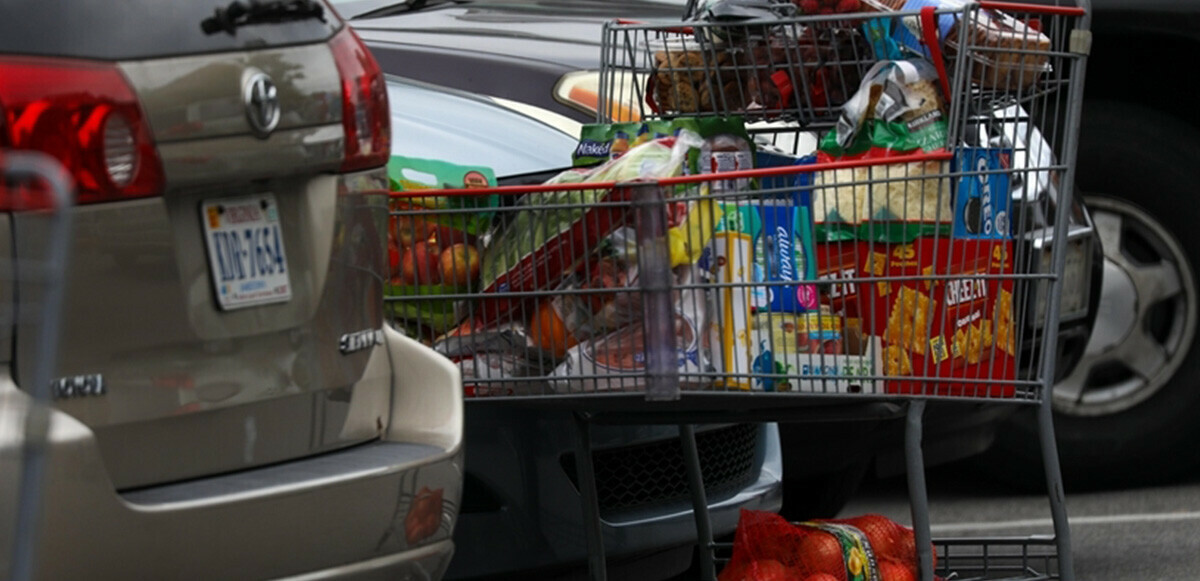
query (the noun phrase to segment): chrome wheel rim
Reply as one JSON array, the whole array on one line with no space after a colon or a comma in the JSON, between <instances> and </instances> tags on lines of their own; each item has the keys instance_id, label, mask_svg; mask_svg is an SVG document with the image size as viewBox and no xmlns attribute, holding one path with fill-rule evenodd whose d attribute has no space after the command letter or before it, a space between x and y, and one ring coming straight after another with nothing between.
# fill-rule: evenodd
<instances>
[{"instance_id":1,"label":"chrome wheel rim","mask_svg":"<svg viewBox=\"0 0 1200 581\"><path fill-rule=\"evenodd\" d=\"M1057 384L1052 392L1055 411L1073 416L1103 416L1123 412L1149 399L1169 382L1186 356L1195 334L1197 307L1197 294L1191 268L1181 244L1153 217L1134 205L1115 198L1089 197L1086 201L1103 247L1104 259L1104 280L1095 325L1084 354L1072 373Z\"/></svg>"}]
</instances>

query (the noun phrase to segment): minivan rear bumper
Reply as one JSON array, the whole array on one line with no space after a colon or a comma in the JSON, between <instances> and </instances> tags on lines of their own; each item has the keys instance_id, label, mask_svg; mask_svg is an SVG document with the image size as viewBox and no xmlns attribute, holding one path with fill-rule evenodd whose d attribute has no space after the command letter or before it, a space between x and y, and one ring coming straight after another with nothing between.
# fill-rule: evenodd
<instances>
[{"instance_id":1,"label":"minivan rear bumper","mask_svg":"<svg viewBox=\"0 0 1200 581\"><path fill-rule=\"evenodd\" d=\"M390 401L363 402L376 414L380 404L389 408L389 421L375 441L334 452L255 469L131 491L116 492L105 469L92 432L65 412L52 411L47 464L41 490L42 516L37 527L36 578L310 579L413 578L440 578L455 550L451 538L458 515L463 473L461 381L456 367L424 346L385 327L383 344L375 347L362 381L389 381L392 386ZM21 465L20 420L31 402L6 374L0 378L0 532L0 571L8 571Z\"/></svg>"}]
</instances>

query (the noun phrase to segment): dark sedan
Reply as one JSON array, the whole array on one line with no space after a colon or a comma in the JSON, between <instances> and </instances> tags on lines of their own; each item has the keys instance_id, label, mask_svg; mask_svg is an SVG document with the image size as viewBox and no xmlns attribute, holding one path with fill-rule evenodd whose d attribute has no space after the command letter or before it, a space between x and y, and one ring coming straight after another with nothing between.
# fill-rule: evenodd
<instances>
[{"instance_id":1,"label":"dark sedan","mask_svg":"<svg viewBox=\"0 0 1200 581\"><path fill-rule=\"evenodd\" d=\"M1200 357L1194 357L1198 298L1195 260L1200 254L1200 207L1186 202L1192 184L1200 180L1200 110L1190 106L1189 92L1166 85L1179 75L1169 56L1195 54L1200 47L1200 4L1178 0L1095 0L1093 5L1095 41L1089 64L1077 178L1103 244L1103 284L1095 333L1065 333L1064 346L1071 355L1059 363L1064 376L1054 391L1056 428L1064 472L1072 486L1127 484L1169 478L1196 466L1200 459L1188 450L1200 436L1200 425L1191 420L1200 412ZM603 2L576 0L524 1L395 2L369 0L340 3L385 69L471 91L539 104L586 121L597 97L584 72L598 69L600 23L618 17L638 19L678 18L686 1ZM1031 416L1020 415L1010 420L982 464L1007 480L1041 486L1040 476L1013 467L1036 450ZM986 446L990 437L986 435L956 441L957 455Z\"/></svg>"}]
</instances>

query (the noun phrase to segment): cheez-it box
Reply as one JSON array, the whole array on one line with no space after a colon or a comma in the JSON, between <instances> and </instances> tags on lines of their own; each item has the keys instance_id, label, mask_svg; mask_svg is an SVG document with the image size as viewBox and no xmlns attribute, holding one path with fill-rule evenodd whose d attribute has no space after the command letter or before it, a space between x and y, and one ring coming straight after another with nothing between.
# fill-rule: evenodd
<instances>
[{"instance_id":1,"label":"cheez-it box","mask_svg":"<svg viewBox=\"0 0 1200 581\"><path fill-rule=\"evenodd\" d=\"M815 244L814 255L817 266L817 280L824 284L819 285L820 300L824 303L830 305L834 313L851 318L858 317L859 307L859 284L853 280L868 276L861 271L865 256L869 254L869 244L855 241L842 241L840 242L824 242Z\"/></svg>"},{"instance_id":2,"label":"cheez-it box","mask_svg":"<svg viewBox=\"0 0 1200 581\"><path fill-rule=\"evenodd\" d=\"M1012 242L1008 240L920 238L906 244L858 242L828 243L817 245L818 275L822 281L859 278L858 284L838 283L822 285L823 299L848 317L860 317L864 332L882 339L882 371L888 378L885 388L889 393L992 397L1012 397L1015 390L1011 382L1015 377L1016 332L1013 315Z\"/></svg>"}]
</instances>

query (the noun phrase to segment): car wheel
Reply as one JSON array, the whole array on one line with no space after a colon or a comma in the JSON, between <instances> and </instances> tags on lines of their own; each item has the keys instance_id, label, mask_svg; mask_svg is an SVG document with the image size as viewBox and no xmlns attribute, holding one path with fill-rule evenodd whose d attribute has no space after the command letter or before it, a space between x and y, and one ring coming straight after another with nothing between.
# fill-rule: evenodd
<instances>
[{"instance_id":1,"label":"car wheel","mask_svg":"<svg viewBox=\"0 0 1200 581\"><path fill-rule=\"evenodd\" d=\"M1181 121L1150 110L1122 104L1099 102L1085 105L1078 163L1078 185L1092 214L1103 247L1104 277L1095 325L1083 356L1073 370L1055 385L1052 400L1061 467L1070 488L1083 488L1145 484L1178 476L1198 464L1194 451L1200 432L1200 355L1196 349L1197 287L1195 262L1200 255L1200 209L1191 192L1200 179L1200 133ZM1040 470L1029 471L1029 459L1037 457L1038 446L1032 413L1021 413L1008 424L983 462L1026 484L1044 485Z\"/></svg>"}]
</instances>

